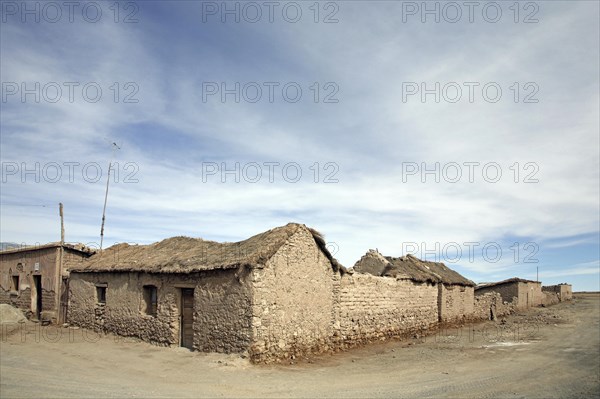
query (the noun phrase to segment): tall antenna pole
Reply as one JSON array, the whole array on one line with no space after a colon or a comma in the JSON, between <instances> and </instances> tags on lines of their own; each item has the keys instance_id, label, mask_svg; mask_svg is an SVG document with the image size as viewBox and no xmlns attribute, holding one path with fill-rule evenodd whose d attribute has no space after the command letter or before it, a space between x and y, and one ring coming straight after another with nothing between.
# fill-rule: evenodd
<instances>
[{"instance_id":1,"label":"tall antenna pole","mask_svg":"<svg viewBox=\"0 0 600 399\"><path fill-rule=\"evenodd\" d=\"M539 266L536 266L536 281L539 282Z\"/></svg>"},{"instance_id":2,"label":"tall antenna pole","mask_svg":"<svg viewBox=\"0 0 600 399\"><path fill-rule=\"evenodd\" d=\"M110 179L110 175L112 163L112 158L109 164L108 171L106 188L104 202L102 218L101 229L100 236L101 234L100 251L102 251L103 245L104 228L105 220L105 213L106 209L108 192ZM113 156L116 149L120 149L120 147L114 142L111 144L113 148Z\"/></svg>"}]
</instances>

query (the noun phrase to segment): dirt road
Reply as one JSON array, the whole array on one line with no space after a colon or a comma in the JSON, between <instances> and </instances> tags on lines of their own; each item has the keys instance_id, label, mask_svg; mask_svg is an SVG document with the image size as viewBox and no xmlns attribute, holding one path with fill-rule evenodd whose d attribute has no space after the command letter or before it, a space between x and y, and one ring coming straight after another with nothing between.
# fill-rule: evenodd
<instances>
[{"instance_id":1,"label":"dirt road","mask_svg":"<svg viewBox=\"0 0 600 399\"><path fill-rule=\"evenodd\" d=\"M30 324L26 329L4 328L0 346L0 397L294 397L428 397L473 398L600 398L600 294L579 294L573 301L546 308L536 308L525 314L509 316L504 322L490 322L467 326L460 330L443 331L434 336L402 342L388 342L316 359L300 359L296 365L255 366L236 356L190 352L181 348L162 348L79 330L40 327Z\"/></svg>"}]
</instances>

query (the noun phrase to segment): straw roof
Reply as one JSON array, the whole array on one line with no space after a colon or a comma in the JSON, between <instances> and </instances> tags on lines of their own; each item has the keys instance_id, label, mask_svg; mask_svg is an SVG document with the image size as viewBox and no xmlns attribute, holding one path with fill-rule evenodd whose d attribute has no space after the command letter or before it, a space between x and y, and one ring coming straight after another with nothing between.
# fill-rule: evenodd
<instances>
[{"instance_id":1,"label":"straw roof","mask_svg":"<svg viewBox=\"0 0 600 399\"><path fill-rule=\"evenodd\" d=\"M519 283L517 282L528 283L534 283L541 284L541 282L519 278L518 277L514 277L508 279L497 282L484 283L478 284L475 288L475 290L486 288L493 287L506 284Z\"/></svg>"},{"instance_id":2,"label":"straw roof","mask_svg":"<svg viewBox=\"0 0 600 399\"><path fill-rule=\"evenodd\" d=\"M377 251L370 250L355 266L356 271L377 275L410 280L421 283L430 283L434 284L438 283L459 285L466 286L475 286L475 283L467 279L455 271L449 268L444 263L425 261L421 260L409 254L398 258L381 256ZM375 265L377 262L381 263L380 268Z\"/></svg>"},{"instance_id":3,"label":"straw roof","mask_svg":"<svg viewBox=\"0 0 600 399\"><path fill-rule=\"evenodd\" d=\"M233 243L221 243L194 238L180 236L171 238L149 245L130 245L126 243L117 244L99 253L84 261L82 265L71 269L76 272L117 272L140 271L155 273L186 273L211 270L236 268L240 266L257 267L262 267L290 237L302 229L306 229L314 238L315 242L326 257L330 260L335 271L343 271L343 267L336 261L326 248L324 238L320 233L301 224L290 223L285 226L275 228L242 241Z\"/></svg>"}]
</instances>

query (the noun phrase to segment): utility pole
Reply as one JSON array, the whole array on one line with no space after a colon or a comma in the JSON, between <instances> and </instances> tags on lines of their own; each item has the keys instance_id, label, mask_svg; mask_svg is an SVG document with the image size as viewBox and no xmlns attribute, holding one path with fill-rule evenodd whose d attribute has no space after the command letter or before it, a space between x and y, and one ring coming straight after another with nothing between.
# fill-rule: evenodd
<instances>
[{"instance_id":1,"label":"utility pole","mask_svg":"<svg viewBox=\"0 0 600 399\"><path fill-rule=\"evenodd\" d=\"M63 304L61 303L62 289L63 291L62 282L62 278L64 259L64 246L65 240L64 219L63 204L59 202L59 212L61 227L61 234L59 250L58 257L59 255L58 266L56 272L55 281L56 291L55 296L55 300L58 323L65 323L65 316L63 313Z\"/></svg>"},{"instance_id":2,"label":"utility pole","mask_svg":"<svg viewBox=\"0 0 600 399\"><path fill-rule=\"evenodd\" d=\"M105 194L103 210L101 228L101 233L100 252L102 252L103 244L104 229L105 219L105 213L106 209L108 192L110 179L110 175L112 164L112 157L110 162L109 163L107 181ZM113 158L114 156L115 150L120 149L120 147L114 142L112 142L113 152Z\"/></svg>"}]
</instances>

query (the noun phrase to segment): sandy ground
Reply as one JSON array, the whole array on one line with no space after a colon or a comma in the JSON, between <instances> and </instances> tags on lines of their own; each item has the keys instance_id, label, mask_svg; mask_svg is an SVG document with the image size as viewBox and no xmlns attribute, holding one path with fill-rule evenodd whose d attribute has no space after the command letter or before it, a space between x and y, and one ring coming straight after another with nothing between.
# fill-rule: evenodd
<instances>
[{"instance_id":1,"label":"sandy ground","mask_svg":"<svg viewBox=\"0 0 600 399\"><path fill-rule=\"evenodd\" d=\"M0 338L0 397L361 397L532 398L600 398L600 294L578 294L573 301L546 308L536 308L524 314L507 317L504 321L481 323L419 339L380 343L338 354L312 359L300 359L295 365L255 366L236 356L190 352L182 348L162 348L109 336L100 336L84 330L54 328L28 324L26 328L5 327Z\"/></svg>"}]
</instances>

